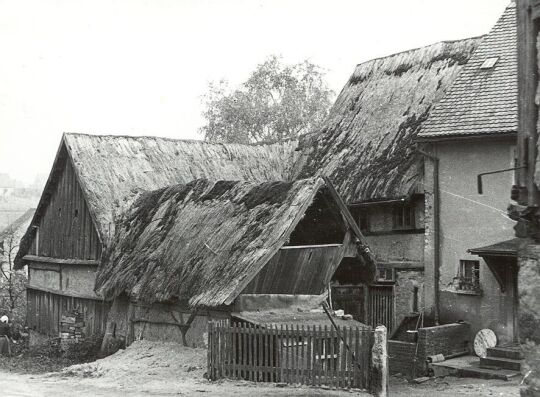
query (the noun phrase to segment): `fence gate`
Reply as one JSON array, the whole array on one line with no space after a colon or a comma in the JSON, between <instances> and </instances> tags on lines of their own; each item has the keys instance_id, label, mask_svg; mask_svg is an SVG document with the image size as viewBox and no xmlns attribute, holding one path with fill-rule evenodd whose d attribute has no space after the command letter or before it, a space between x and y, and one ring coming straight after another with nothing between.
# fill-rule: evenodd
<instances>
[{"instance_id":1,"label":"fence gate","mask_svg":"<svg viewBox=\"0 0 540 397\"><path fill-rule=\"evenodd\" d=\"M254 326L253 324L221 322L208 322L208 375L213 381L220 378L243 379L258 382L280 382L318 386L325 385L334 388L350 388L369 389L371 378L371 349L373 345L373 334L371 328L342 327L300 326Z\"/></svg>"},{"instance_id":2,"label":"fence gate","mask_svg":"<svg viewBox=\"0 0 540 397\"><path fill-rule=\"evenodd\" d=\"M332 300L335 309L342 309L348 314L353 315L353 318L370 326L375 327L379 325L385 325L390 332L394 329L394 284L374 284L373 285L337 286L332 288Z\"/></svg>"}]
</instances>

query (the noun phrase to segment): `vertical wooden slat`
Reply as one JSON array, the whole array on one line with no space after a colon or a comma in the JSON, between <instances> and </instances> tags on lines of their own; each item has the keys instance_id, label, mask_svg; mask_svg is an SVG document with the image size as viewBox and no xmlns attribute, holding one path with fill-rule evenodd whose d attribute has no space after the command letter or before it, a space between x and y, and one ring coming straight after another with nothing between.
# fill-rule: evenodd
<instances>
[{"instance_id":1,"label":"vertical wooden slat","mask_svg":"<svg viewBox=\"0 0 540 397\"><path fill-rule=\"evenodd\" d=\"M265 353L264 358L265 356L264 363L265 368L264 377L264 381L269 382L270 382L270 351L269 347L270 343L270 339L269 334L270 334L270 330L267 325L265 325L264 330L264 343Z\"/></svg>"},{"instance_id":2,"label":"vertical wooden slat","mask_svg":"<svg viewBox=\"0 0 540 397\"><path fill-rule=\"evenodd\" d=\"M222 378L224 377L225 354L224 337L224 331L223 320L220 320L219 323L219 334L218 332L219 338L219 348L218 346L219 352L219 360L220 364L219 377Z\"/></svg>"},{"instance_id":3,"label":"vertical wooden slat","mask_svg":"<svg viewBox=\"0 0 540 397\"><path fill-rule=\"evenodd\" d=\"M282 364L281 342L282 334L282 324L278 327L276 323L275 333L276 331L276 344L275 342L276 350L276 360L275 364L276 370L275 375L276 373L276 377L275 381L278 382L283 382L282 369L283 365Z\"/></svg>"},{"instance_id":4,"label":"vertical wooden slat","mask_svg":"<svg viewBox=\"0 0 540 397\"><path fill-rule=\"evenodd\" d=\"M221 321L218 321L217 326L217 342L218 364L218 377L221 379L223 376L223 362L222 335L222 325Z\"/></svg>"},{"instance_id":5,"label":"vertical wooden slat","mask_svg":"<svg viewBox=\"0 0 540 397\"><path fill-rule=\"evenodd\" d=\"M340 369L341 373L341 386L343 387L347 387L347 378L346 374L347 366L347 327L343 327L342 329L343 335L343 347L341 350L341 365Z\"/></svg>"},{"instance_id":6,"label":"vertical wooden slat","mask_svg":"<svg viewBox=\"0 0 540 397\"><path fill-rule=\"evenodd\" d=\"M240 376L244 379L246 379L246 373L245 369L246 361L246 348L245 329L245 325L242 321L242 323L240 323L239 336L240 336L239 345L240 351L239 349L240 367Z\"/></svg>"},{"instance_id":7,"label":"vertical wooden slat","mask_svg":"<svg viewBox=\"0 0 540 397\"><path fill-rule=\"evenodd\" d=\"M358 364L362 361L359 361L361 358L359 346L360 346L360 329L357 327L355 331L355 355L357 362L355 366L355 386L358 387L362 387L361 380L361 374L358 368Z\"/></svg>"},{"instance_id":8,"label":"vertical wooden slat","mask_svg":"<svg viewBox=\"0 0 540 397\"><path fill-rule=\"evenodd\" d=\"M371 347L372 347L370 342L371 338L371 329L367 330L362 328L362 341L363 371L363 387L366 388L368 387L367 381L370 376L371 356Z\"/></svg>"},{"instance_id":9,"label":"vertical wooden slat","mask_svg":"<svg viewBox=\"0 0 540 397\"><path fill-rule=\"evenodd\" d=\"M302 324L300 333L301 337L299 339L301 342L301 351L300 356L301 358L299 367L300 369L300 383L305 384L306 384L306 374L307 362L305 354L305 344L307 339L307 335L304 328L304 325Z\"/></svg>"},{"instance_id":10,"label":"vertical wooden slat","mask_svg":"<svg viewBox=\"0 0 540 397\"><path fill-rule=\"evenodd\" d=\"M230 329L229 324L227 319L224 325L224 373L223 377L229 378L230 376L230 354L231 350L230 345Z\"/></svg>"},{"instance_id":11,"label":"vertical wooden slat","mask_svg":"<svg viewBox=\"0 0 540 397\"><path fill-rule=\"evenodd\" d=\"M236 325L237 325L234 321L231 325L232 339L232 354L231 352L232 360L231 366L232 368L232 375L233 379L238 379L237 368L237 358L238 358L237 354L238 350L237 343L237 330Z\"/></svg>"},{"instance_id":12,"label":"vertical wooden slat","mask_svg":"<svg viewBox=\"0 0 540 397\"><path fill-rule=\"evenodd\" d=\"M328 358L329 354L328 337L328 326L326 325L325 324L324 329L323 348L324 352L323 369L323 384L328 385Z\"/></svg>"},{"instance_id":13,"label":"vertical wooden slat","mask_svg":"<svg viewBox=\"0 0 540 397\"><path fill-rule=\"evenodd\" d=\"M311 325L307 325L307 362L306 366L308 379L312 385L314 385L313 364L313 356L314 356L312 344L313 343L312 330L310 326Z\"/></svg>"},{"instance_id":14,"label":"vertical wooden slat","mask_svg":"<svg viewBox=\"0 0 540 397\"><path fill-rule=\"evenodd\" d=\"M253 325L249 323L247 324L248 328L248 362L249 370L248 372L249 376L249 380L252 381L254 380L253 361Z\"/></svg>"},{"instance_id":15,"label":"vertical wooden slat","mask_svg":"<svg viewBox=\"0 0 540 397\"><path fill-rule=\"evenodd\" d=\"M267 347L267 351L268 359L267 361L269 369L268 372L268 381L271 382L276 382L273 378L274 373L273 366L273 355L274 350L273 348L274 344L273 339L273 328L272 324L269 324L268 326Z\"/></svg>"},{"instance_id":16,"label":"vertical wooden slat","mask_svg":"<svg viewBox=\"0 0 540 397\"><path fill-rule=\"evenodd\" d=\"M299 344L298 335L298 324L296 324L296 327L292 325L291 324L292 344L292 379L293 383L298 383L298 349L299 347L298 342Z\"/></svg>"},{"instance_id":17,"label":"vertical wooden slat","mask_svg":"<svg viewBox=\"0 0 540 397\"><path fill-rule=\"evenodd\" d=\"M287 323L285 326L284 342L285 348L284 347L285 359L285 364L284 369L285 373L284 382L290 383L290 374L289 369L290 365L289 361L290 357L289 338L288 325Z\"/></svg>"},{"instance_id":18,"label":"vertical wooden slat","mask_svg":"<svg viewBox=\"0 0 540 397\"><path fill-rule=\"evenodd\" d=\"M256 362L257 368L258 368L256 381L260 382L261 380L262 382L262 371L261 367L263 366L263 337L262 339L263 331L264 329L259 326L256 330L257 330L257 357Z\"/></svg>"},{"instance_id":19,"label":"vertical wooden slat","mask_svg":"<svg viewBox=\"0 0 540 397\"><path fill-rule=\"evenodd\" d=\"M313 329L314 334L313 343L313 365L312 363L313 369L313 385L318 386L319 374L320 357L319 350L319 336L318 338L319 333L317 331L317 326L314 326ZM320 330L320 324L319 326L319 332Z\"/></svg>"},{"instance_id":20,"label":"vertical wooden slat","mask_svg":"<svg viewBox=\"0 0 540 397\"><path fill-rule=\"evenodd\" d=\"M210 379L212 379L212 357L211 355L212 351L211 346L212 334L212 330L211 321L209 321L207 325L208 339L207 347L208 345L207 356L207 373Z\"/></svg>"},{"instance_id":21,"label":"vertical wooden slat","mask_svg":"<svg viewBox=\"0 0 540 397\"><path fill-rule=\"evenodd\" d=\"M335 356L335 351L336 335L335 330L333 326L331 326L330 329L330 353L331 357L329 361L330 387L335 388L335 366L336 361Z\"/></svg>"}]
</instances>

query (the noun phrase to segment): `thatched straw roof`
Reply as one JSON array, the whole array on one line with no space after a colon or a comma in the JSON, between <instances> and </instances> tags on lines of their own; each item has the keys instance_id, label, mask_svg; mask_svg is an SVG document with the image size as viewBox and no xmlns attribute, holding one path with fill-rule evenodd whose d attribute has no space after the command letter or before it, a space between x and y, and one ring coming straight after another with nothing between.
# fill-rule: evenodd
<instances>
[{"instance_id":1,"label":"thatched straw roof","mask_svg":"<svg viewBox=\"0 0 540 397\"><path fill-rule=\"evenodd\" d=\"M485 38L462 71L446 95L436 106L428 120L422 127L419 137L426 140L438 139L450 136L493 135L516 133L518 126L517 38L516 4L511 3L490 32ZM493 66L484 63L489 60L493 61Z\"/></svg>"},{"instance_id":2,"label":"thatched straw roof","mask_svg":"<svg viewBox=\"0 0 540 397\"><path fill-rule=\"evenodd\" d=\"M348 203L408 196L415 187L416 182L421 175L420 160L414 149L414 140L420 127L429 117L432 106L438 102L450 86L481 40L476 38L457 41L444 42L366 62L358 66L338 97L322 130L306 139L303 158L296 164L296 171L300 177L323 173L329 176L339 192Z\"/></svg>"},{"instance_id":3,"label":"thatched straw roof","mask_svg":"<svg viewBox=\"0 0 540 397\"><path fill-rule=\"evenodd\" d=\"M244 180L258 182L273 180L287 180L295 155L296 141L290 141L274 144L245 145L235 144L217 144L193 140L181 140L153 137L140 137L67 133L63 136L55 163L36 212L37 218L47 204L51 191L55 188L56 176L61 170L63 162L67 158L72 161L78 180L101 241L106 243L113 236L115 219L127 209L141 193L180 183L186 183L198 178L206 178L210 180Z\"/></svg>"},{"instance_id":4,"label":"thatched straw roof","mask_svg":"<svg viewBox=\"0 0 540 397\"><path fill-rule=\"evenodd\" d=\"M231 303L268 262L286 241L324 184L320 177L290 182L268 182L260 184L243 182L196 180L189 183L161 189L142 196L125 215L124 219L117 227L115 238L104 257L96 281L96 291L105 298L113 298L124 292L141 301L151 302L175 299L186 301L192 306L215 306Z\"/></svg>"}]
</instances>

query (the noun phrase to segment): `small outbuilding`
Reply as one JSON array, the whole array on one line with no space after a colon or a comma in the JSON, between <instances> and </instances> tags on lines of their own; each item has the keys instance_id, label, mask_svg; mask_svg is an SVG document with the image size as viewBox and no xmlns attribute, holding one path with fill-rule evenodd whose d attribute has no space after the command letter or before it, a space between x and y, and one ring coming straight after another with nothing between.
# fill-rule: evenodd
<instances>
[{"instance_id":1,"label":"small outbuilding","mask_svg":"<svg viewBox=\"0 0 540 397\"><path fill-rule=\"evenodd\" d=\"M240 297L267 295L271 302L277 296L287 297L296 302L299 296L312 297L325 293L336 270L343 260L353 264L366 280L374 276L369 250L359 241L360 235L354 232L355 226L346 207L325 180L317 177L290 182L270 182L258 183L234 181L213 182L203 179L150 192L139 198L116 226L116 234L105 254L96 279L96 293L113 302L108 318L104 346L119 340L128 344L136 338L177 340L191 346L204 345L207 322L211 319L231 319L233 314L243 310Z\"/></svg>"}]
</instances>

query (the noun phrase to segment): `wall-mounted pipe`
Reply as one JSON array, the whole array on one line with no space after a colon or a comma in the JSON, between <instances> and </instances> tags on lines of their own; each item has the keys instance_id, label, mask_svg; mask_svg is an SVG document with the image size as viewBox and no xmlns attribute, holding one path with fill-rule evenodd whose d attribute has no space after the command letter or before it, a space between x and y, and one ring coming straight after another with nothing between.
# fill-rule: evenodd
<instances>
[{"instance_id":1,"label":"wall-mounted pipe","mask_svg":"<svg viewBox=\"0 0 540 397\"><path fill-rule=\"evenodd\" d=\"M483 194L483 187L482 178L483 176L493 174L500 173L528 168L525 166L519 166L521 167L516 167L500 170L481 173L477 175L477 186L478 194Z\"/></svg>"},{"instance_id":2,"label":"wall-mounted pipe","mask_svg":"<svg viewBox=\"0 0 540 397\"><path fill-rule=\"evenodd\" d=\"M429 159L433 162L433 224L434 266L434 319L435 325L439 325L439 290L440 268L440 203L439 180L439 158L420 149L417 149L418 153Z\"/></svg>"}]
</instances>

